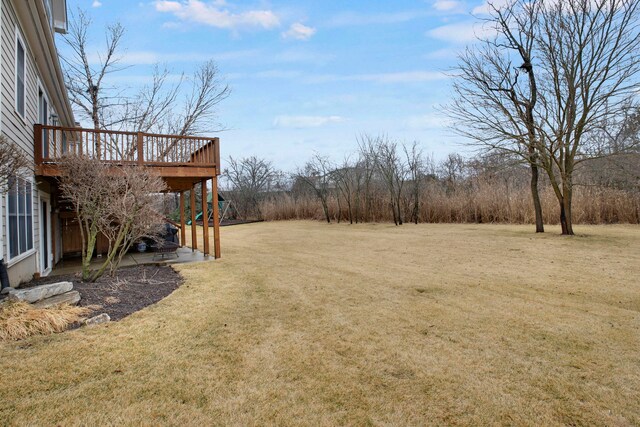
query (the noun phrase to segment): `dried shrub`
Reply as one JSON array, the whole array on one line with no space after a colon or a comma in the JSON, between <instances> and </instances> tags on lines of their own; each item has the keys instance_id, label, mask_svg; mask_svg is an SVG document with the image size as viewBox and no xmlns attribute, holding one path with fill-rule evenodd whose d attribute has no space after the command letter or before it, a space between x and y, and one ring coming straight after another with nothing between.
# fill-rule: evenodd
<instances>
[{"instance_id":1,"label":"dried shrub","mask_svg":"<svg viewBox=\"0 0 640 427\"><path fill-rule=\"evenodd\" d=\"M8 301L0 306L0 340L19 340L36 335L45 335L61 332L65 330L71 325L85 319L91 312L93 308L87 307L80 307L65 305L45 309L37 308L30 304L22 301Z\"/></svg>"},{"instance_id":2,"label":"dried shrub","mask_svg":"<svg viewBox=\"0 0 640 427\"><path fill-rule=\"evenodd\" d=\"M60 188L63 198L71 204L79 220L82 243L82 279L94 281L110 267L111 274L116 270L123 256L135 242L145 238L155 239L162 230L163 218L161 214L162 200L158 195L166 190L166 183L151 170L142 166L125 166L109 165L98 160L83 156L69 155L64 157L60 163L62 174L60 181ZM90 267L99 233L104 235L109 243L109 251L101 266L92 274Z\"/></svg>"},{"instance_id":3,"label":"dried shrub","mask_svg":"<svg viewBox=\"0 0 640 427\"><path fill-rule=\"evenodd\" d=\"M7 185L10 178L21 175L21 173L29 169L31 165L21 149L15 144L10 141L5 137L0 135L0 192L4 190Z\"/></svg>"}]
</instances>

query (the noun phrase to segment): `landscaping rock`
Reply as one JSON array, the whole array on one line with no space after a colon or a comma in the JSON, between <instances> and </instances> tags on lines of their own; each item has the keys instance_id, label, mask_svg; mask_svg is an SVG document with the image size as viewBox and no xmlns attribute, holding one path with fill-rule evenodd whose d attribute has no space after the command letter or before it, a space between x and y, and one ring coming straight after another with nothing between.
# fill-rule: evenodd
<instances>
[{"instance_id":1,"label":"landscaping rock","mask_svg":"<svg viewBox=\"0 0 640 427\"><path fill-rule=\"evenodd\" d=\"M85 326L90 326L105 323L110 321L110 316L106 313L102 313L102 314L95 316L84 321Z\"/></svg>"},{"instance_id":2,"label":"landscaping rock","mask_svg":"<svg viewBox=\"0 0 640 427\"><path fill-rule=\"evenodd\" d=\"M80 301L81 297L79 291L70 291L39 301L33 304L34 307L39 308L49 308L60 305L64 304L75 305Z\"/></svg>"},{"instance_id":3,"label":"landscaping rock","mask_svg":"<svg viewBox=\"0 0 640 427\"><path fill-rule=\"evenodd\" d=\"M64 293L71 291L74 285L70 282L59 282L56 283L38 286L22 289L13 289L9 291L9 299L13 300L24 301L32 303Z\"/></svg>"}]
</instances>

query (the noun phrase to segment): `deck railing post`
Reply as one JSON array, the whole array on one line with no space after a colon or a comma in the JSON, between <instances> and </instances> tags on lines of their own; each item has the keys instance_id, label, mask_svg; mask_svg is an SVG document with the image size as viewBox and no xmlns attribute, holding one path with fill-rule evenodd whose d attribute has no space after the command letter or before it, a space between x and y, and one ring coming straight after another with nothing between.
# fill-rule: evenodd
<instances>
[{"instance_id":1,"label":"deck railing post","mask_svg":"<svg viewBox=\"0 0 640 427\"><path fill-rule=\"evenodd\" d=\"M139 165L143 165L144 163L143 142L143 137L144 137L142 132L138 132L137 135L137 143L138 163Z\"/></svg>"},{"instance_id":2,"label":"deck railing post","mask_svg":"<svg viewBox=\"0 0 640 427\"><path fill-rule=\"evenodd\" d=\"M220 240L219 208L218 197L218 190L217 175L212 176L212 209L213 225L214 247L214 258L217 259L221 257Z\"/></svg>"},{"instance_id":3,"label":"deck railing post","mask_svg":"<svg viewBox=\"0 0 640 427\"><path fill-rule=\"evenodd\" d=\"M214 161L216 169L216 175L220 175L221 174L220 161L220 142L219 138L214 138Z\"/></svg>"},{"instance_id":4,"label":"deck railing post","mask_svg":"<svg viewBox=\"0 0 640 427\"><path fill-rule=\"evenodd\" d=\"M36 165L41 165L43 160L42 155L42 124L34 124L34 161Z\"/></svg>"}]
</instances>

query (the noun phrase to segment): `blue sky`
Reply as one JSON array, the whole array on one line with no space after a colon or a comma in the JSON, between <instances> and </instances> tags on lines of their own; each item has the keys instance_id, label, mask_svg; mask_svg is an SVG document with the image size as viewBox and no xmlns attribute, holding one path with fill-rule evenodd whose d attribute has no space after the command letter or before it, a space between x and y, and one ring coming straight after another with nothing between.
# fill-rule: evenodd
<instances>
[{"instance_id":1,"label":"blue sky","mask_svg":"<svg viewBox=\"0 0 640 427\"><path fill-rule=\"evenodd\" d=\"M355 149L357 135L382 133L402 141L418 141L426 153L442 159L448 152L465 150L446 127L447 120L437 111L450 95L450 82L445 73L455 62L455 55L481 31L476 16L484 9L481 1L443 0L376 2L354 1L271 1L243 2L231 0L148 1L142 2L107 0L68 0L69 11L80 7L88 11L95 22L90 37L97 48L102 40L105 24L120 21L126 28L123 63L132 66L119 73L118 79L131 87L145 82L155 62L165 63L173 73L190 72L200 63L210 58L216 60L223 78L231 86L232 94L219 105L218 119L227 129L220 134L223 157L256 155L272 160L277 167L288 171L304 163L316 150L337 160Z\"/></svg>"}]
</instances>

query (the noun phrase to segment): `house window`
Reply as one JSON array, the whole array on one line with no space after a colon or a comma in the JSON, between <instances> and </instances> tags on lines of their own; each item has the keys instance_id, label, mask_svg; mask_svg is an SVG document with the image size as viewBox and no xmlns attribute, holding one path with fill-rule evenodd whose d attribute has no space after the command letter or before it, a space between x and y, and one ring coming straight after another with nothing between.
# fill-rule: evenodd
<instances>
[{"instance_id":1,"label":"house window","mask_svg":"<svg viewBox=\"0 0 640 427\"><path fill-rule=\"evenodd\" d=\"M16 34L16 83L16 110L23 118L25 115L25 51L24 44L16 32Z\"/></svg>"},{"instance_id":2,"label":"house window","mask_svg":"<svg viewBox=\"0 0 640 427\"><path fill-rule=\"evenodd\" d=\"M33 211L32 184L30 181L20 178L11 178L9 181L9 187L7 209L8 222L7 220L8 247L9 259L15 258L33 249Z\"/></svg>"}]
</instances>

